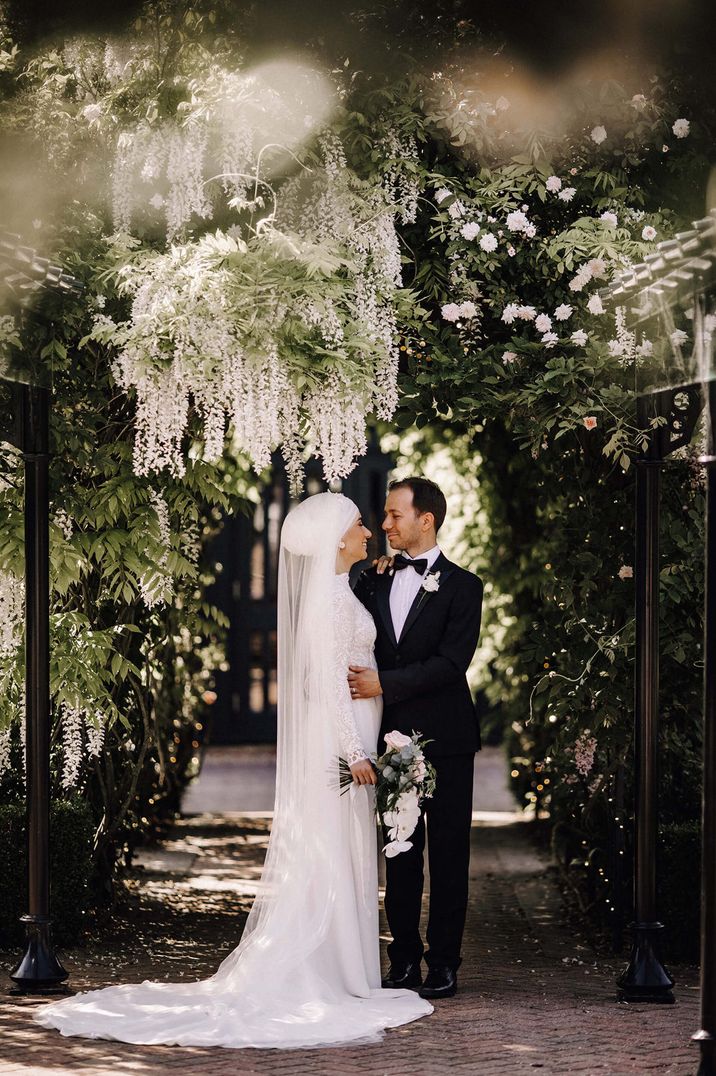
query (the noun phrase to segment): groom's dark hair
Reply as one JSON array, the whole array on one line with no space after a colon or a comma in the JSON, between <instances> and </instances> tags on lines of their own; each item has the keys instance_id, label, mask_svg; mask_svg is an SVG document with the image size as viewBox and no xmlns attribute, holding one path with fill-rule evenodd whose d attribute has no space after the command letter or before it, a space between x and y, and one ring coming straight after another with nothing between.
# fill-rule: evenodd
<instances>
[{"instance_id":1,"label":"groom's dark hair","mask_svg":"<svg viewBox=\"0 0 716 1076\"><path fill-rule=\"evenodd\" d=\"M445 496L437 484L428 479L420 477L409 477L404 479L393 481L389 483L388 489L409 488L412 492L413 506L419 516L429 511L433 515L436 534L445 520L447 508Z\"/></svg>"}]
</instances>

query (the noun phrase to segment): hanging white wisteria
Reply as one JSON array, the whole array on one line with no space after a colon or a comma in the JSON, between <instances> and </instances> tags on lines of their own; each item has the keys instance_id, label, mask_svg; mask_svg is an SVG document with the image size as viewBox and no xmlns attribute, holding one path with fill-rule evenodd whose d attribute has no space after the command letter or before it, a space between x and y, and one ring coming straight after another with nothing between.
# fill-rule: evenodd
<instances>
[{"instance_id":1,"label":"hanging white wisteria","mask_svg":"<svg viewBox=\"0 0 716 1076\"><path fill-rule=\"evenodd\" d=\"M381 188L361 183L347 168L342 145L335 133L325 132L320 141L321 161L283 187L274 212L242 237L237 227L171 246L168 251L134 253L126 239L117 239L113 253L123 263L116 273L118 290L132 299L130 319L117 325L103 313L96 318L93 337L115 345L114 378L137 399L134 469L141 475L165 469L177 477L185 472L185 440L194 414L201 420L204 459L217 460L223 452L228 421L233 449L247 453L258 472L269 466L272 452L281 447L294 490L300 485L306 446L322 457L327 481L345 478L366 446L366 419L371 412L389 420L397 404L397 336L393 300L401 281L395 207ZM133 161L143 155L133 148ZM204 211L196 200L193 212Z\"/></svg>"},{"instance_id":2,"label":"hanging white wisteria","mask_svg":"<svg viewBox=\"0 0 716 1076\"><path fill-rule=\"evenodd\" d=\"M8 571L0 571L0 658L7 657L15 651L20 641L20 631L24 616L24 586L23 581Z\"/></svg>"}]
</instances>

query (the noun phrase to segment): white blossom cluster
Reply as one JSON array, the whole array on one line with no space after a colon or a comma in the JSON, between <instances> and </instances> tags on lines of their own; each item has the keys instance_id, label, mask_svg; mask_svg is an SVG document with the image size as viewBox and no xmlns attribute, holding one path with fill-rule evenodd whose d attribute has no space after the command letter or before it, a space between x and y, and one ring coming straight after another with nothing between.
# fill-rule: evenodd
<instances>
[{"instance_id":1,"label":"white blossom cluster","mask_svg":"<svg viewBox=\"0 0 716 1076\"><path fill-rule=\"evenodd\" d=\"M169 240L177 236L194 215L204 219L210 216L212 207L205 187L205 157L208 137L206 127L195 122L182 127L171 122L157 128L145 123L119 135L113 171L113 211L115 231L129 232L137 211L150 205L165 212L167 236Z\"/></svg>"},{"instance_id":2,"label":"white blossom cluster","mask_svg":"<svg viewBox=\"0 0 716 1076\"><path fill-rule=\"evenodd\" d=\"M6 571L0 571L0 658L5 657L14 652L19 642L19 631L24 619L24 587L23 580Z\"/></svg>"},{"instance_id":3,"label":"white blossom cluster","mask_svg":"<svg viewBox=\"0 0 716 1076\"><path fill-rule=\"evenodd\" d=\"M578 269L575 275L569 283L570 290L576 292L581 291L591 280L606 276L606 262L600 258L593 258L581 265Z\"/></svg>"},{"instance_id":4,"label":"white blossom cluster","mask_svg":"<svg viewBox=\"0 0 716 1076\"><path fill-rule=\"evenodd\" d=\"M166 567L171 545L171 532L169 508L162 494L150 488L149 494L151 503L157 518L160 552L158 557L152 559L152 568L144 573L139 580L142 598L148 610L169 601L174 593L173 576L167 572ZM223 414L222 416L222 435L223 433ZM91 729L88 724L88 734Z\"/></svg>"},{"instance_id":5,"label":"white blossom cluster","mask_svg":"<svg viewBox=\"0 0 716 1076\"><path fill-rule=\"evenodd\" d=\"M12 726L9 724L0 729L0 778L10 769L11 761Z\"/></svg>"},{"instance_id":6,"label":"white blossom cluster","mask_svg":"<svg viewBox=\"0 0 716 1076\"><path fill-rule=\"evenodd\" d=\"M85 756L92 758L99 757L104 741L107 722L106 715L98 711L91 712L85 708L73 706L63 700L59 708L62 749L62 771L61 784L66 789L76 787Z\"/></svg>"},{"instance_id":7,"label":"white blossom cluster","mask_svg":"<svg viewBox=\"0 0 716 1076\"><path fill-rule=\"evenodd\" d=\"M205 459L217 459L223 451L228 419L235 448L248 454L257 471L269 466L272 451L281 445L294 488L302 481L304 445L310 444L323 459L328 481L346 476L365 447L366 416L372 411L385 420L391 418L397 403L398 347L393 297L401 282L401 259L395 219L401 208L388 203L385 192L362 184L348 171L342 144L335 133L326 130L320 141L324 166L285 185L275 217L251 241L252 266L262 257L270 267L282 259L290 274L291 261L324 249L343 252L347 267L332 295L308 285L284 295L280 287L258 288L247 296L240 264L250 249L240 236L218 233L184 245L174 245L164 254L147 253L130 260L121 273L120 288L132 297L131 320L117 327L102 313L95 318L95 333L119 348L112 372L120 385L137 396L134 471L143 475L166 468L176 476L184 472L183 442L192 408L202 419ZM295 356L291 327L297 320L317 334L325 353L334 353L343 343L347 324L353 337L367 342L359 363L336 362L329 372L312 377L310 350Z\"/></svg>"},{"instance_id":8,"label":"white blossom cluster","mask_svg":"<svg viewBox=\"0 0 716 1076\"><path fill-rule=\"evenodd\" d=\"M418 151L416 139L412 134L407 136L400 134L396 129L390 129L383 143L383 151L389 163L385 171L383 184L389 204L396 206L402 223L413 223L416 219L418 198L421 192L417 168L411 170L405 167L405 162L418 163Z\"/></svg>"}]
</instances>

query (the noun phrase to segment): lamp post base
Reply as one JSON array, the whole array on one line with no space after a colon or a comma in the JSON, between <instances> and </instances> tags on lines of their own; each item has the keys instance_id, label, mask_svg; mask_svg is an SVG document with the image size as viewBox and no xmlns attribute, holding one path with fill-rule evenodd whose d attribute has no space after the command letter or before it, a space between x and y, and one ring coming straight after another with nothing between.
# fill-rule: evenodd
<instances>
[{"instance_id":1,"label":"lamp post base","mask_svg":"<svg viewBox=\"0 0 716 1076\"><path fill-rule=\"evenodd\" d=\"M617 997L619 1001L666 1004L673 1004L675 1000L672 991L674 981L663 966L656 952L656 935L664 926L658 922L638 923L633 925L634 939L629 966L617 981L618 992Z\"/></svg>"},{"instance_id":2,"label":"lamp post base","mask_svg":"<svg viewBox=\"0 0 716 1076\"><path fill-rule=\"evenodd\" d=\"M50 939L50 920L48 916L26 915L20 918L26 924L27 934L27 949L22 959L10 976L14 984L10 991L11 994L42 994L69 993L68 988L62 985L69 975L55 955Z\"/></svg>"},{"instance_id":3,"label":"lamp post base","mask_svg":"<svg viewBox=\"0 0 716 1076\"><path fill-rule=\"evenodd\" d=\"M711 1033L703 1029L692 1035L692 1041L698 1042L700 1046L701 1056L700 1064L698 1069L697 1076L716 1076L716 1041Z\"/></svg>"}]
</instances>

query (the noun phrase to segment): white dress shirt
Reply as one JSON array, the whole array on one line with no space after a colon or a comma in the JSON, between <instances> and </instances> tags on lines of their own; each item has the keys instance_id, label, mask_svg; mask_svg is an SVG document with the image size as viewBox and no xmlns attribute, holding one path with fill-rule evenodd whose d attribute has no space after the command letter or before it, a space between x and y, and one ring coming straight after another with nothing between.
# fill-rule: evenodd
<instances>
[{"instance_id":1,"label":"white dress shirt","mask_svg":"<svg viewBox=\"0 0 716 1076\"><path fill-rule=\"evenodd\" d=\"M422 575L410 566L394 573L390 594L390 608L392 621L396 639L399 639L411 607L426 575L440 554L440 548L436 545L429 550L420 554L416 557L411 557L405 550L402 555L408 560L415 559L424 559L428 562L425 571Z\"/></svg>"}]
</instances>

